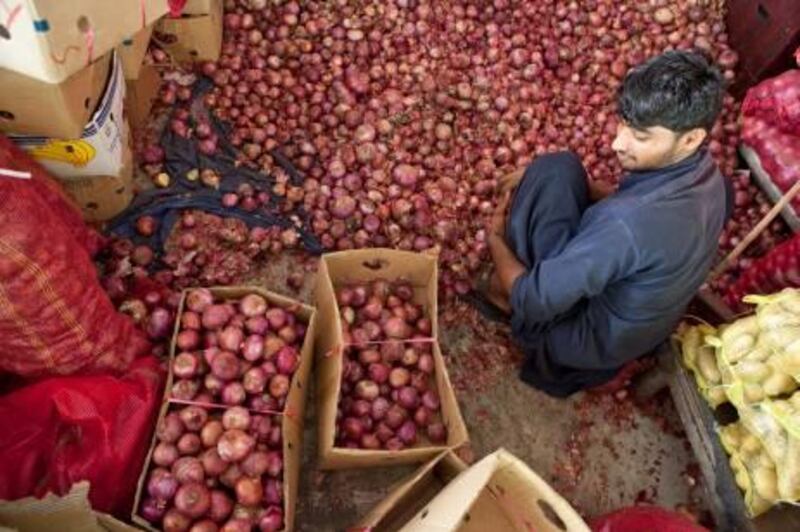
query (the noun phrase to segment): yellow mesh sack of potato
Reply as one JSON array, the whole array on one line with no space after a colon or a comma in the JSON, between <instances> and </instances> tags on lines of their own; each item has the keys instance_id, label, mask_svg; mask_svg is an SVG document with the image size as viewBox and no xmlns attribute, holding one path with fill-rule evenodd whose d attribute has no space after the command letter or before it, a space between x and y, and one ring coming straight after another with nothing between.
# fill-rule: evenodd
<instances>
[{"instance_id":1,"label":"yellow mesh sack of potato","mask_svg":"<svg viewBox=\"0 0 800 532\"><path fill-rule=\"evenodd\" d=\"M706 337L706 342L716 347L716 362L724 385L742 384L743 392L742 398L745 403L756 403L768 397L774 397L797 390L797 381L790 375L769 363L775 353L776 330L772 321L763 319L764 312L744 317L719 330L719 334ZM764 310L769 315L772 311L772 305L768 303L763 308L759 306L759 311Z\"/></svg>"},{"instance_id":2,"label":"yellow mesh sack of potato","mask_svg":"<svg viewBox=\"0 0 800 532\"><path fill-rule=\"evenodd\" d=\"M767 351L767 363L778 372L790 376L795 382L800 382L800 291L793 289L786 289L780 292L770 295L751 295L744 298L745 302L753 304L757 306L755 314L760 332L760 337L763 348Z\"/></svg>"},{"instance_id":3,"label":"yellow mesh sack of potato","mask_svg":"<svg viewBox=\"0 0 800 532\"><path fill-rule=\"evenodd\" d=\"M776 466L761 444L758 438L748 432L742 423L738 422L722 427L719 431L720 439L724 448L730 457L730 464L735 476L735 480L738 486L742 490L746 508L750 516L754 517L768 510L781 499L777 489L777 475Z\"/></svg>"},{"instance_id":4,"label":"yellow mesh sack of potato","mask_svg":"<svg viewBox=\"0 0 800 532\"><path fill-rule=\"evenodd\" d=\"M714 346L706 342L706 338L715 334L716 330L711 326L706 324L690 325L684 322L679 327L674 338L680 343L681 357L684 366L693 373L699 392L711 406L715 408L727 400L722 384L722 378L716 362Z\"/></svg>"},{"instance_id":5,"label":"yellow mesh sack of potato","mask_svg":"<svg viewBox=\"0 0 800 532\"><path fill-rule=\"evenodd\" d=\"M742 426L752 435L758 439L766 453L776 465L777 491L781 500L790 501L800 500L800 436L800 393L796 393L788 400L780 399L776 400L766 399L758 403L749 403L744 400L744 387L740 382L726 389L730 401L737 407Z\"/></svg>"}]
</instances>

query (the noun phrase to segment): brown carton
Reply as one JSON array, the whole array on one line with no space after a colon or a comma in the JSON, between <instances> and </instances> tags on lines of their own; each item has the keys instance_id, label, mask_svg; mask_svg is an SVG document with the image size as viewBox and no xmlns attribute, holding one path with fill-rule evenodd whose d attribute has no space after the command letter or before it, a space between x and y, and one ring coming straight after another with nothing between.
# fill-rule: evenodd
<instances>
[{"instance_id":1,"label":"brown carton","mask_svg":"<svg viewBox=\"0 0 800 532\"><path fill-rule=\"evenodd\" d=\"M589 532L589 527L565 499L556 492L524 463L502 448L478 462L465 471L459 473L456 468L448 467L441 456L435 464L425 466L393 492L354 529L363 532L398 530L405 532L441 531L480 532L499 530L514 532ZM420 508L408 521L404 510L409 504ZM437 484L441 485L439 492L431 498L430 489ZM437 482L430 481L435 475Z\"/></svg>"},{"instance_id":2,"label":"brown carton","mask_svg":"<svg viewBox=\"0 0 800 532\"><path fill-rule=\"evenodd\" d=\"M337 405L339 401L344 348L341 324L335 293L336 286L376 279L405 279L415 287L415 303L421 303L432 322L433 338L437 336L437 262L435 256L387 249L364 249L323 255L318 273L315 295L319 317L318 322L316 348L317 361L316 382L318 429L318 452L319 466L324 469L336 469L404 464L425 461L448 448L457 448L468 442L468 436L439 346L434 342L433 351L436 383L441 401L441 415L448 432L446 446L426 444L398 451L350 449L335 446Z\"/></svg>"},{"instance_id":3,"label":"brown carton","mask_svg":"<svg viewBox=\"0 0 800 532\"><path fill-rule=\"evenodd\" d=\"M111 66L111 54L107 54L59 84L49 83L8 70L0 69L0 130L13 133L72 139L80 138L85 126L91 118L104 93Z\"/></svg>"},{"instance_id":4,"label":"brown carton","mask_svg":"<svg viewBox=\"0 0 800 532\"><path fill-rule=\"evenodd\" d=\"M168 0L76 0L64 1L42 0L20 0L12 3L6 2L8 18L4 22L2 39L0 43L0 68L17 72L50 83L60 83L112 50L120 43L168 12Z\"/></svg>"},{"instance_id":5,"label":"brown carton","mask_svg":"<svg viewBox=\"0 0 800 532\"><path fill-rule=\"evenodd\" d=\"M164 49L176 62L190 62L206 60L215 61L220 57L222 41L222 25L223 11L222 0L209 0L205 2L189 2L179 18L165 17L158 22L153 38L156 43Z\"/></svg>"},{"instance_id":6,"label":"brown carton","mask_svg":"<svg viewBox=\"0 0 800 532\"><path fill-rule=\"evenodd\" d=\"M255 293L264 297L269 303L285 308L290 308L308 324L298 367L293 376L284 411L278 414L281 418L283 437L284 475L283 479L284 499L284 531L288 532L294 530L294 523L302 448L303 423L306 397L313 360L313 346L317 323L316 313L314 308L287 297L254 286L210 287L215 297L223 299L238 299L247 294ZM151 531L156 530L137 514L153 450L156 443L156 435L154 434L145 464L139 479L132 517L133 521L144 528ZM169 392L174 380L170 363L170 369L167 382L167 396L159 412L160 421L172 405L188 404L184 401L173 401L169 399ZM170 349L170 362L174 358L176 338L180 328L180 320L185 304L187 289L183 294L179 306ZM212 409L220 410L226 408L221 405L212 405Z\"/></svg>"},{"instance_id":7,"label":"brown carton","mask_svg":"<svg viewBox=\"0 0 800 532\"><path fill-rule=\"evenodd\" d=\"M137 79L128 81L126 85L127 90L126 94L125 107L126 115L132 128L137 129L143 127L148 123L153 105L158 96L161 83L161 78L159 72L156 67L149 65L144 65L140 71Z\"/></svg>"},{"instance_id":8,"label":"brown carton","mask_svg":"<svg viewBox=\"0 0 800 532\"><path fill-rule=\"evenodd\" d=\"M127 142L123 148L123 168L117 176L92 176L81 178L57 179L67 193L81 210L86 221L97 222L109 220L121 212L129 205L133 198L133 154Z\"/></svg>"},{"instance_id":9,"label":"brown carton","mask_svg":"<svg viewBox=\"0 0 800 532\"><path fill-rule=\"evenodd\" d=\"M430 461L421 466L415 473L390 488L390 493L356 525L349 528L347 532L395 532L412 518L458 475L469 467L452 452L448 450L443 452Z\"/></svg>"},{"instance_id":10,"label":"brown carton","mask_svg":"<svg viewBox=\"0 0 800 532\"><path fill-rule=\"evenodd\" d=\"M128 80L134 80L138 79L148 47L155 23L151 24L137 32L131 37L124 39L121 44L117 46L117 51L121 60L125 79Z\"/></svg>"}]
</instances>

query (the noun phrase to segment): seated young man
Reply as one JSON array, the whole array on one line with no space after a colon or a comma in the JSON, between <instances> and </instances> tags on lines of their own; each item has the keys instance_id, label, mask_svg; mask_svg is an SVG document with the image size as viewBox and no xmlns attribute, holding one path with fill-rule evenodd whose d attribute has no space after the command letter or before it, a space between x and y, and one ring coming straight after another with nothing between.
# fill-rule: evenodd
<instances>
[{"instance_id":1,"label":"seated young man","mask_svg":"<svg viewBox=\"0 0 800 532\"><path fill-rule=\"evenodd\" d=\"M507 191L489 225L489 246L495 268L487 297L510 314L513 339L526 352L520 378L545 392L559 397L609 381L623 364L649 352L670 335L686 307L706 278L715 255L718 240L731 209L729 187L704 145L720 111L724 89L722 75L700 54L672 51L649 60L628 73L617 95L620 124L612 146L625 170L615 193L589 182L578 156L567 151L538 157L527 168L513 193Z\"/></svg>"}]
</instances>

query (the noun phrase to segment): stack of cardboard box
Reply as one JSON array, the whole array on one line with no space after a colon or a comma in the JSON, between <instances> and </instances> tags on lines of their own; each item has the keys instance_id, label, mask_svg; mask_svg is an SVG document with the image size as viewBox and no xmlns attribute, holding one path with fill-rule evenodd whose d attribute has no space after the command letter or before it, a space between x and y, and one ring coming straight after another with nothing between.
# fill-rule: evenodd
<instances>
[{"instance_id":1,"label":"stack of cardboard box","mask_svg":"<svg viewBox=\"0 0 800 532\"><path fill-rule=\"evenodd\" d=\"M0 40L0 130L28 151L59 179L90 221L107 220L122 211L132 199L133 156L130 147L129 123L136 127L144 125L159 89L160 77L155 67L142 64L154 29L163 27L176 37L172 48L165 47L175 60L217 59L221 45L222 25L222 0L188 0L180 13L170 13L170 7L178 4L168 0L76 0L69 2L54 2L46 0L20 0L0 9L2 34ZM169 13L177 18L164 17Z\"/></svg>"}]
</instances>

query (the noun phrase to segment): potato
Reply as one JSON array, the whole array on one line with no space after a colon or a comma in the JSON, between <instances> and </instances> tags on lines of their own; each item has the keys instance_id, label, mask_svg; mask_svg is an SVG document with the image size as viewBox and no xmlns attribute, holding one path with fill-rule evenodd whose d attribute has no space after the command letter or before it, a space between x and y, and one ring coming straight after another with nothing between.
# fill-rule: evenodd
<instances>
[{"instance_id":1,"label":"potato","mask_svg":"<svg viewBox=\"0 0 800 532\"><path fill-rule=\"evenodd\" d=\"M748 433L742 438L741 442L740 451L747 454L756 454L761 452L762 448L760 440L755 436Z\"/></svg>"},{"instance_id":2,"label":"potato","mask_svg":"<svg viewBox=\"0 0 800 532\"><path fill-rule=\"evenodd\" d=\"M761 362L750 360L741 360L735 367L734 371L743 381L753 383L758 383L766 379L771 374L771 369L768 365Z\"/></svg>"},{"instance_id":3,"label":"potato","mask_svg":"<svg viewBox=\"0 0 800 532\"><path fill-rule=\"evenodd\" d=\"M756 343L756 336L749 334L742 334L729 341L723 342L721 350L722 354L728 362L735 362L746 356L748 352L752 350Z\"/></svg>"},{"instance_id":4,"label":"potato","mask_svg":"<svg viewBox=\"0 0 800 532\"><path fill-rule=\"evenodd\" d=\"M708 381L713 384L719 383L721 380L721 376L717 366L713 351L704 347L699 350L697 354L697 367L703 377Z\"/></svg>"},{"instance_id":5,"label":"potato","mask_svg":"<svg viewBox=\"0 0 800 532\"><path fill-rule=\"evenodd\" d=\"M761 466L755 469L752 477L755 490L761 498L771 501L778 500L779 496L778 492L777 477L775 469Z\"/></svg>"},{"instance_id":6,"label":"potato","mask_svg":"<svg viewBox=\"0 0 800 532\"><path fill-rule=\"evenodd\" d=\"M752 315L739 319L723 329L720 336L723 344L732 342L737 337L741 335L753 335L758 333L758 325L756 315Z\"/></svg>"},{"instance_id":7,"label":"potato","mask_svg":"<svg viewBox=\"0 0 800 532\"><path fill-rule=\"evenodd\" d=\"M759 384L751 383L746 383L744 387L744 396L745 400L749 403L755 403L760 401L765 398L765 394L763 388Z\"/></svg>"},{"instance_id":8,"label":"potato","mask_svg":"<svg viewBox=\"0 0 800 532\"><path fill-rule=\"evenodd\" d=\"M774 373L762 383L764 393L767 395L772 397L793 391L797 388L797 384L791 377L784 373L778 372L773 372Z\"/></svg>"},{"instance_id":9,"label":"potato","mask_svg":"<svg viewBox=\"0 0 800 532\"><path fill-rule=\"evenodd\" d=\"M800 339L800 327L792 326L766 330L761 335L767 345L778 351L783 351L785 347Z\"/></svg>"}]
</instances>

